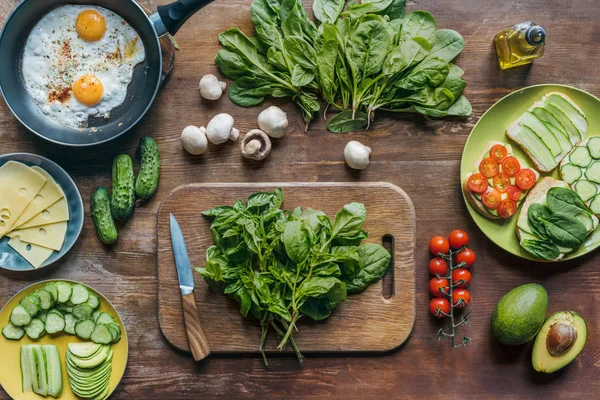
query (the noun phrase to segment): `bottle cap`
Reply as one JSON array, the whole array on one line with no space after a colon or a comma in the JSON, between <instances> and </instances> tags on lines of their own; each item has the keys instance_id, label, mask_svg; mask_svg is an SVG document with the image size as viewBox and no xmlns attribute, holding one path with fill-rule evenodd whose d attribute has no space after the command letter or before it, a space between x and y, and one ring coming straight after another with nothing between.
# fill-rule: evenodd
<instances>
[{"instance_id":1,"label":"bottle cap","mask_svg":"<svg viewBox=\"0 0 600 400\"><path fill-rule=\"evenodd\" d=\"M526 41L531 45L536 46L541 44L544 43L546 36L546 32L543 27L539 26L534 26L527 30L525 37Z\"/></svg>"}]
</instances>

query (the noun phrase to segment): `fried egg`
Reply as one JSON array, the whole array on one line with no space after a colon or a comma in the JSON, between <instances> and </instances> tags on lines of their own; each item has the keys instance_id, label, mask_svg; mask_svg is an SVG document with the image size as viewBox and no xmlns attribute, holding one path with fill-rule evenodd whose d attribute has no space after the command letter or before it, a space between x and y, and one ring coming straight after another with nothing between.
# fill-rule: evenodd
<instances>
[{"instance_id":1,"label":"fried egg","mask_svg":"<svg viewBox=\"0 0 600 400\"><path fill-rule=\"evenodd\" d=\"M98 6L68 5L53 9L39 21L30 34L24 49L22 61L22 73L26 90L43 113L61 125L79 129L88 127L88 117L100 117L109 118L111 111L123 104L126 98L128 86L132 82L134 67L145 60L145 48L139 35L126 21L114 12Z\"/></svg>"}]
</instances>

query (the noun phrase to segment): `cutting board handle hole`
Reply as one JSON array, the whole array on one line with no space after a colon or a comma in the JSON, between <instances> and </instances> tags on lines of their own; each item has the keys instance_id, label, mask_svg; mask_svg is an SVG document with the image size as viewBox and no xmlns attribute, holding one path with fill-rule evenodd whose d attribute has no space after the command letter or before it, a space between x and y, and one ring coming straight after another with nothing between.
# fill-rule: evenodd
<instances>
[{"instance_id":1,"label":"cutting board handle hole","mask_svg":"<svg viewBox=\"0 0 600 400\"><path fill-rule=\"evenodd\" d=\"M394 280L394 273L395 269L394 265L395 261L394 257L395 251L395 244L394 237L390 234L382 236L382 246L391 254L391 259L390 266L382 279L382 295L385 299L389 300L393 297L395 293Z\"/></svg>"}]
</instances>

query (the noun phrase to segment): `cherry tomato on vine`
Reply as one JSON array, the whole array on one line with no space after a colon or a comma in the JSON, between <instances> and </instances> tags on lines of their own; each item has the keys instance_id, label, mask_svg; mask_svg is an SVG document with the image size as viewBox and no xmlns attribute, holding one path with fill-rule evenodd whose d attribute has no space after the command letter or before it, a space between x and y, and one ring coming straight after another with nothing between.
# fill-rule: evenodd
<instances>
[{"instance_id":1,"label":"cherry tomato on vine","mask_svg":"<svg viewBox=\"0 0 600 400\"><path fill-rule=\"evenodd\" d=\"M440 278L434 277L429 282L429 290L432 295L436 297L442 297L446 294L443 293L449 293L450 288L449 287L449 283L447 279Z\"/></svg>"},{"instance_id":2,"label":"cherry tomato on vine","mask_svg":"<svg viewBox=\"0 0 600 400\"><path fill-rule=\"evenodd\" d=\"M454 307L459 308L463 308L467 306L471 301L471 296L469 292L465 289L460 288L453 291L452 299L452 303Z\"/></svg>"},{"instance_id":3,"label":"cherry tomato on vine","mask_svg":"<svg viewBox=\"0 0 600 400\"><path fill-rule=\"evenodd\" d=\"M444 298L435 298L430 301L429 305L429 309L432 315L438 318L445 318L450 312L450 303L448 299Z\"/></svg>"},{"instance_id":4,"label":"cherry tomato on vine","mask_svg":"<svg viewBox=\"0 0 600 400\"><path fill-rule=\"evenodd\" d=\"M440 257L435 257L430 260L429 265L429 272L433 275L445 276L447 274L448 270L448 265L446 261Z\"/></svg>"},{"instance_id":5,"label":"cherry tomato on vine","mask_svg":"<svg viewBox=\"0 0 600 400\"><path fill-rule=\"evenodd\" d=\"M452 281L454 286L460 288L466 288L470 282L472 277L472 276L468 269L464 268L458 268L452 272Z\"/></svg>"},{"instance_id":6,"label":"cherry tomato on vine","mask_svg":"<svg viewBox=\"0 0 600 400\"><path fill-rule=\"evenodd\" d=\"M430 250L433 254L437 256L440 253L445 254L449 252L450 247L449 243L447 239L441 236L437 236L433 238L432 238L429 244Z\"/></svg>"},{"instance_id":7,"label":"cherry tomato on vine","mask_svg":"<svg viewBox=\"0 0 600 400\"><path fill-rule=\"evenodd\" d=\"M464 268L469 268L474 264L476 260L476 256L475 252L470 249L466 248L465 249L458 253L455 258L458 265L459 264L464 262L465 263Z\"/></svg>"},{"instance_id":8,"label":"cherry tomato on vine","mask_svg":"<svg viewBox=\"0 0 600 400\"><path fill-rule=\"evenodd\" d=\"M461 230L453 230L450 234L448 240L451 248L456 250L467 245L468 243L469 237L468 235L465 231Z\"/></svg>"}]
</instances>

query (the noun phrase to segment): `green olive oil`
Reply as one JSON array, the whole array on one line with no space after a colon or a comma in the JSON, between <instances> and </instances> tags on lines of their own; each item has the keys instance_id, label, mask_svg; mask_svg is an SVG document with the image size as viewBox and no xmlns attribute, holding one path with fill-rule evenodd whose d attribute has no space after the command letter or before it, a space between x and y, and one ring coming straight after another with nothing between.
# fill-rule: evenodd
<instances>
[{"instance_id":1,"label":"green olive oil","mask_svg":"<svg viewBox=\"0 0 600 400\"><path fill-rule=\"evenodd\" d=\"M494 41L501 69L506 69L531 63L534 59L543 55L545 47L546 31L540 26L530 21L506 28L495 36Z\"/></svg>"}]
</instances>

